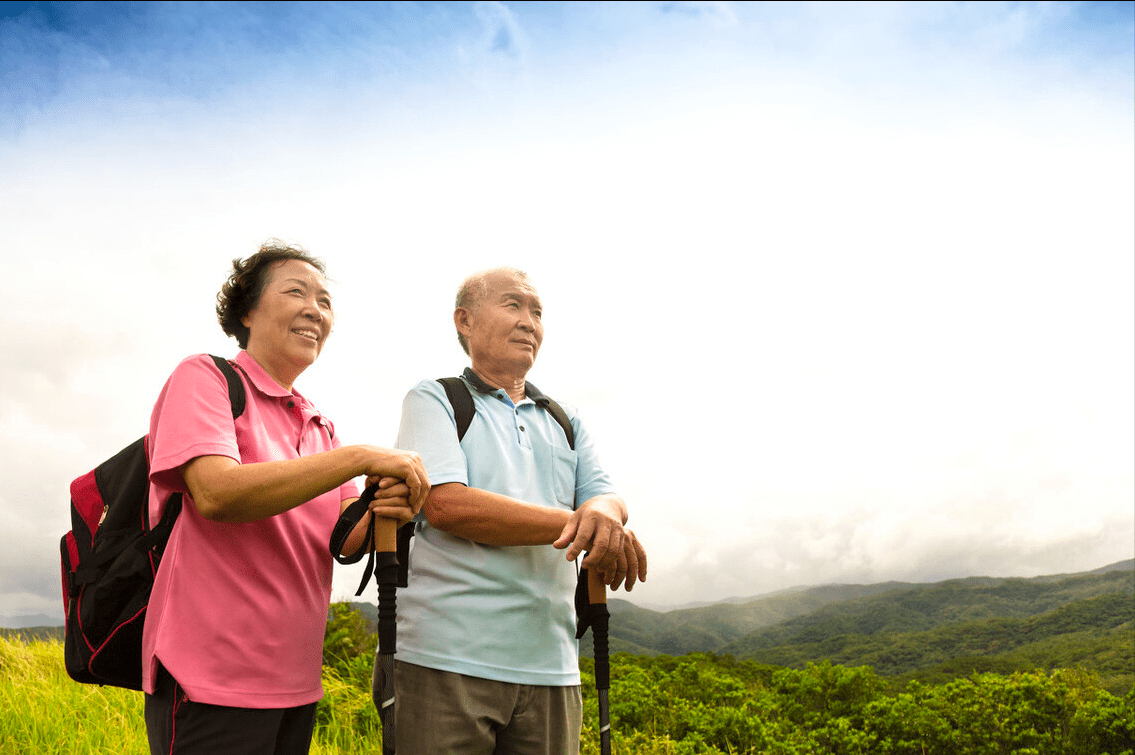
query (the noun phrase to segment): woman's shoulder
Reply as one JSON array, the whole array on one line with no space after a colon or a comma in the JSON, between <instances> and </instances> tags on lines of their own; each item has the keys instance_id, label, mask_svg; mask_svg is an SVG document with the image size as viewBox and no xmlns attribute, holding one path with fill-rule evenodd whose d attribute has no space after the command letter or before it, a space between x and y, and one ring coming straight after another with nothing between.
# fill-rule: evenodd
<instances>
[{"instance_id":1,"label":"woman's shoulder","mask_svg":"<svg viewBox=\"0 0 1135 755\"><path fill-rule=\"evenodd\" d=\"M167 388L176 385L180 386L206 384L224 384L226 380L212 355L205 353L188 355L182 359L171 372L167 381Z\"/></svg>"},{"instance_id":2,"label":"woman's shoulder","mask_svg":"<svg viewBox=\"0 0 1135 755\"><path fill-rule=\"evenodd\" d=\"M220 371L216 363L217 357L207 353L199 353L189 355L180 360L174 371L181 370L198 370L205 369L209 371L216 372ZM231 362L234 360L222 357L227 361Z\"/></svg>"}]
</instances>

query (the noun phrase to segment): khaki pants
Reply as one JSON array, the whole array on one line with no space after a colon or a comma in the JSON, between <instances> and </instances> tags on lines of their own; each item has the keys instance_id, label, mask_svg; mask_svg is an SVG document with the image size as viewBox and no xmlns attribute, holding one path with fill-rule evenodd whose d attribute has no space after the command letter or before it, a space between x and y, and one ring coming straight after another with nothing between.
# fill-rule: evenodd
<instances>
[{"instance_id":1,"label":"khaki pants","mask_svg":"<svg viewBox=\"0 0 1135 755\"><path fill-rule=\"evenodd\" d=\"M397 753L401 755L579 755L582 707L580 686L550 687L504 683L435 670L395 660L396 719Z\"/></svg>"}]
</instances>

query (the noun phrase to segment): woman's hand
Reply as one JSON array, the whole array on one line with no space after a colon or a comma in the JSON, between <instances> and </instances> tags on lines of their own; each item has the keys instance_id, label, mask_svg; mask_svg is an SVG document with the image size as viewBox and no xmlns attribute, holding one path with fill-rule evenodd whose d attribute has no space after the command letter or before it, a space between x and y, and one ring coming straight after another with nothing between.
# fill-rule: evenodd
<instances>
[{"instance_id":1,"label":"woman's hand","mask_svg":"<svg viewBox=\"0 0 1135 755\"><path fill-rule=\"evenodd\" d=\"M367 487L378 482L379 488L375 497L375 504L370 508L379 516L390 516L390 512L379 512L379 508L394 508L407 507L409 515L397 514L391 517L407 521L419 512L428 497L431 487L423 462L417 453L396 449L389 449L372 446L363 446L366 456L362 473L366 476Z\"/></svg>"}]
</instances>

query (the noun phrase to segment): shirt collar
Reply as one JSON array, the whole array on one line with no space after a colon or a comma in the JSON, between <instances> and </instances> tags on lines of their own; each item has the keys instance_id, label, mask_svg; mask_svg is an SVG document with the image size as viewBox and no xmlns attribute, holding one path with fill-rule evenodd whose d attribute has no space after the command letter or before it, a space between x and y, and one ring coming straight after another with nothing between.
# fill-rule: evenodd
<instances>
[{"instance_id":1,"label":"shirt collar","mask_svg":"<svg viewBox=\"0 0 1135 755\"><path fill-rule=\"evenodd\" d=\"M471 367L466 367L462 374L465 380L478 392L484 394L494 394L503 389L496 388L488 384L475 373ZM525 381L525 397L543 408L547 408L550 400L533 384Z\"/></svg>"},{"instance_id":2,"label":"shirt collar","mask_svg":"<svg viewBox=\"0 0 1135 755\"><path fill-rule=\"evenodd\" d=\"M294 397L303 399L301 395L294 390L290 392L278 384L248 352L242 349L236 357L235 361L259 392L265 395L279 398L296 396Z\"/></svg>"}]
</instances>

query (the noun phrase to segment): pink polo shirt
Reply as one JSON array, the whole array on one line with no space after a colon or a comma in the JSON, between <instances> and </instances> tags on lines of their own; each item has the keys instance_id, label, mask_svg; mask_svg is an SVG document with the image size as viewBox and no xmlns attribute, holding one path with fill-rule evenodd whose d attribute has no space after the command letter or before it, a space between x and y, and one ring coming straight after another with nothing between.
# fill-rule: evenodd
<instances>
[{"instance_id":1,"label":"pink polo shirt","mask_svg":"<svg viewBox=\"0 0 1135 755\"><path fill-rule=\"evenodd\" d=\"M233 423L225 378L208 355L196 355L181 362L164 386L151 417L150 518L156 522L170 493L183 492L183 508L172 533L149 602L143 640L144 689L152 695L159 660L194 701L235 707L282 708L312 703L322 697L321 654L331 589L332 559L327 546L343 500L359 496L353 481L279 515L249 523L217 523L200 516L179 470L184 463L203 455L227 456L243 463L292 459L338 448L330 423L300 394L283 389L243 350L236 358L247 392L245 412Z\"/></svg>"}]
</instances>

